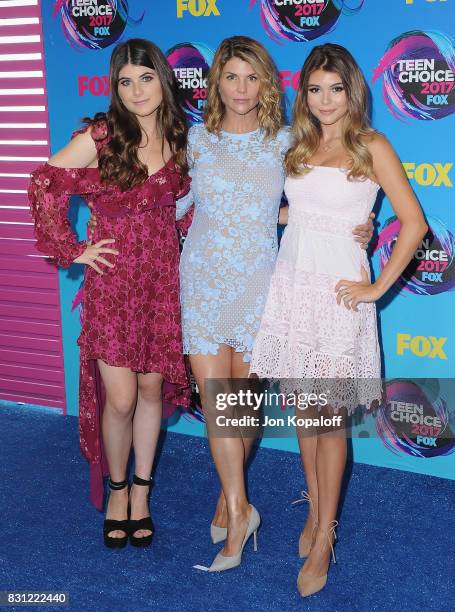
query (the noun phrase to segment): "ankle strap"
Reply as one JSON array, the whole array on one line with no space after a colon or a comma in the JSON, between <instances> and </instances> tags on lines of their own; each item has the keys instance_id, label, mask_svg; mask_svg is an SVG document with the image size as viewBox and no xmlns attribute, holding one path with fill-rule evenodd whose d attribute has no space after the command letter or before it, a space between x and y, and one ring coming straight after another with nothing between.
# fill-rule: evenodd
<instances>
[{"instance_id":1,"label":"ankle strap","mask_svg":"<svg viewBox=\"0 0 455 612\"><path fill-rule=\"evenodd\" d=\"M123 489L128 486L128 481L129 480L125 479L122 481L116 482L109 478L109 488L113 490L119 490Z\"/></svg>"},{"instance_id":2,"label":"ankle strap","mask_svg":"<svg viewBox=\"0 0 455 612\"><path fill-rule=\"evenodd\" d=\"M152 478L151 480L151 478L147 480L141 478L134 474L133 479L133 484L139 485L142 486L150 486Z\"/></svg>"},{"instance_id":3,"label":"ankle strap","mask_svg":"<svg viewBox=\"0 0 455 612\"><path fill-rule=\"evenodd\" d=\"M333 545L332 538L332 537L336 538L336 534L335 532L336 528L339 524L337 520L332 520L328 525L328 526L327 530L320 529L326 536L328 540L331 550L331 552L334 563L336 563L336 558Z\"/></svg>"},{"instance_id":4,"label":"ankle strap","mask_svg":"<svg viewBox=\"0 0 455 612\"><path fill-rule=\"evenodd\" d=\"M312 498L310 496L307 491L303 490L301 492L301 498L291 502L292 507L293 506L301 503L308 502L310 511L314 516L314 506Z\"/></svg>"}]
</instances>

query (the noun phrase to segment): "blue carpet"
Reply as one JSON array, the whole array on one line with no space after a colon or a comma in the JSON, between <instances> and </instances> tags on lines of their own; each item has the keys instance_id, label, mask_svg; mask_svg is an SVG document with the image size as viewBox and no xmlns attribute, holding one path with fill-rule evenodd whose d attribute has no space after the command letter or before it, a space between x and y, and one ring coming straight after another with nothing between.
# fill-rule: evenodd
<instances>
[{"instance_id":1,"label":"blue carpet","mask_svg":"<svg viewBox=\"0 0 455 612\"><path fill-rule=\"evenodd\" d=\"M88 469L78 450L77 419L41 410L10 407L0 407L1 494L0 590L68 591L71 610L186 611L306 610L317 611L438 611L454 609L454 498L454 481L356 464L352 466L341 515L337 551L338 563L331 566L326 589L304 601L296 591L296 579L301 563L296 553L298 536L308 509L304 506L290 507L290 501L297 498L304 484L298 455L260 448L249 471L249 496L262 514L263 525L258 535L259 552L253 553L251 543L246 547L242 567L222 574L209 574L192 569L192 564L209 564L220 546L210 544L209 525L219 489L205 440L167 432L156 472L156 483L151 496L151 509L157 533L150 549L107 550L101 541L103 515L94 510L88 500Z\"/></svg>"}]
</instances>

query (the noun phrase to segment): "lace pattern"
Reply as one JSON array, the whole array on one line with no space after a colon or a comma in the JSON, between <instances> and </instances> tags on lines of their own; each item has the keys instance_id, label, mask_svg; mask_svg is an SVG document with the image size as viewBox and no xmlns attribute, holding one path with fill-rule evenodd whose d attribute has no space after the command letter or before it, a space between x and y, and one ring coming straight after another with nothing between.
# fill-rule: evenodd
<instances>
[{"instance_id":1,"label":"lace pattern","mask_svg":"<svg viewBox=\"0 0 455 612\"><path fill-rule=\"evenodd\" d=\"M377 329L375 304L361 303L357 312L336 303L335 286L340 279L360 280L361 266L368 270L366 255L353 240L352 233L353 226L364 221L375 201L377 186L370 181L349 182L345 174L334 168L328 174L315 167L304 178L286 179L286 192L290 205L289 223L283 238L259 330L255 342L250 370L261 377L277 380L291 393L301 388L305 379L315 387L319 379L323 388L332 379L330 404L333 409L343 407L353 411L358 404L367 405L382 398L381 363Z\"/></svg>"},{"instance_id":2,"label":"lace pattern","mask_svg":"<svg viewBox=\"0 0 455 612\"><path fill-rule=\"evenodd\" d=\"M288 147L289 137L288 130L282 130L275 139L267 140L261 130L245 134L211 134L202 126L193 126L190 131L189 144L190 173L192 178L192 195L178 204L177 216L185 215L193 200L195 205L193 220L184 245L180 265L184 352L188 354L218 354L219 344L226 344L236 351L245 353L244 360L249 361L254 339L258 328L277 252L277 219L284 181L283 156Z\"/></svg>"},{"instance_id":3,"label":"lace pattern","mask_svg":"<svg viewBox=\"0 0 455 612\"><path fill-rule=\"evenodd\" d=\"M90 463L99 467L102 460L102 445L100 431L100 412L102 408L96 373L96 359L101 359L110 365L129 368L137 372L159 372L164 378L164 399L175 406L189 404L190 389L182 348L178 269L179 261L179 247L175 215L175 199L189 190L189 179L181 179L173 162L169 162L165 167L142 184L124 192L114 185L107 186L101 182L97 168L78 169L53 167L48 164L41 166L32 174L29 191L30 204L34 220L38 249L53 258L58 265L67 267L86 247L85 242L78 243L67 219L69 199L74 193L86 197L96 212L97 222L93 237L94 242L113 237L118 256L104 255L114 263L114 268L104 268L102 276L86 266L84 277L84 318L79 340L81 365L80 374L79 414L82 452ZM91 132L92 136L104 136L100 129ZM96 141L98 152L102 146L102 137ZM100 504L103 498L96 494L95 503Z\"/></svg>"}]
</instances>

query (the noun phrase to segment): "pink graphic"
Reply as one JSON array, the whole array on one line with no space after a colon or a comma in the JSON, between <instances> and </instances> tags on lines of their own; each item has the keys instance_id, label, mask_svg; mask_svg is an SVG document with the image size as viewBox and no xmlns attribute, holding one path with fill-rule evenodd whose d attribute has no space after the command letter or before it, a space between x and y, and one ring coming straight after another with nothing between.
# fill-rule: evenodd
<instances>
[{"instance_id":1,"label":"pink graphic","mask_svg":"<svg viewBox=\"0 0 455 612\"><path fill-rule=\"evenodd\" d=\"M129 17L128 0L94 0L90 3L82 4L75 3L71 0L55 0L53 15L61 14L62 26L65 36L71 45L91 49L102 49L118 41L122 35L127 24L131 25L141 23L144 13L137 20Z\"/></svg>"},{"instance_id":2,"label":"pink graphic","mask_svg":"<svg viewBox=\"0 0 455 612\"><path fill-rule=\"evenodd\" d=\"M418 295L433 295L455 290L455 268L454 259L455 245L454 236L438 218L427 217L430 229L416 251L412 262L395 284L395 289L399 291L406 291ZM385 222L373 251L379 255L380 270L382 270L390 258L395 243L400 229L400 223L396 217L392 217Z\"/></svg>"},{"instance_id":3,"label":"pink graphic","mask_svg":"<svg viewBox=\"0 0 455 612\"><path fill-rule=\"evenodd\" d=\"M206 104L207 92L207 77L213 57L213 52L205 45L201 43L196 43L184 42L176 45L167 52L167 58L174 71L176 77L179 84L182 97L182 104L189 123L197 123L202 121L203 112Z\"/></svg>"},{"instance_id":4,"label":"pink graphic","mask_svg":"<svg viewBox=\"0 0 455 612\"><path fill-rule=\"evenodd\" d=\"M397 380L387 383L387 400L386 405L381 406L376 421L376 428L380 438L388 449L395 454L403 453L417 457L426 458L449 455L455 452L455 443L453 431L453 408L449 409L447 401L440 396L438 379L416 379L416 381L408 380Z\"/></svg>"},{"instance_id":5,"label":"pink graphic","mask_svg":"<svg viewBox=\"0 0 455 612\"><path fill-rule=\"evenodd\" d=\"M423 120L439 119L453 114L455 107L454 81L455 53L453 41L443 33L431 31L411 31L403 34L393 40L374 71L372 83L383 77L383 98L390 112L398 119L402 120L408 117Z\"/></svg>"},{"instance_id":6,"label":"pink graphic","mask_svg":"<svg viewBox=\"0 0 455 612\"><path fill-rule=\"evenodd\" d=\"M260 0L260 13L262 25L271 39L279 43L284 39L295 42L307 42L315 39L334 30L341 14L349 16L356 14L362 7L365 0L316 0L310 3L304 3L300 0L290 0L279 5L273 0ZM249 9L253 8L257 4L258 0L250 0Z\"/></svg>"}]
</instances>

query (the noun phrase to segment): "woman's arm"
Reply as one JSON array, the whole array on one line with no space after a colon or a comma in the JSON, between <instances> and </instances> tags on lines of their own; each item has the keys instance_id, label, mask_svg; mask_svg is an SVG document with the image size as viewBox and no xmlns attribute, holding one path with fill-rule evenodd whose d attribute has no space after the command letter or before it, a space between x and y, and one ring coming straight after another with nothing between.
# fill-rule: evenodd
<instances>
[{"instance_id":1,"label":"woman's arm","mask_svg":"<svg viewBox=\"0 0 455 612\"><path fill-rule=\"evenodd\" d=\"M387 139L380 134L376 134L368 146L373 158L373 168L375 176L386 194L401 225L399 234L390 258L375 283L371 284L365 278L360 282L340 281L335 288L338 304L343 300L346 307L356 309L357 303L376 301L394 284L411 260L417 247L428 230L422 211L403 169L401 162Z\"/></svg>"},{"instance_id":2,"label":"woman's arm","mask_svg":"<svg viewBox=\"0 0 455 612\"><path fill-rule=\"evenodd\" d=\"M194 209L194 196L191 189L191 183L194 170L194 162L195 164L193 149L195 144L195 140L197 136L197 129L193 126L189 131L188 135L187 150L187 158L189 169L186 179L188 187L184 189L181 193L176 194L176 227L185 237L193 221Z\"/></svg>"},{"instance_id":3,"label":"woman's arm","mask_svg":"<svg viewBox=\"0 0 455 612\"><path fill-rule=\"evenodd\" d=\"M104 244L115 240L104 240L92 246L87 246L86 241L78 242L67 218L70 196L76 194L84 195L94 191L93 177L87 176L87 166L94 167L97 158L95 145L88 129L85 133L79 134L65 147L50 159L49 162L39 167L32 173L28 192L31 211L35 224L36 248L50 257L61 267L68 267L74 262L87 264L102 274L95 261L111 267L113 265L103 258L100 253L118 254L115 250L103 248Z\"/></svg>"},{"instance_id":4,"label":"woman's arm","mask_svg":"<svg viewBox=\"0 0 455 612\"><path fill-rule=\"evenodd\" d=\"M375 217L375 213L370 213L369 218L366 224L359 225L353 228L352 232L354 236L354 240L360 243L361 248L366 249L368 246L368 244L372 237L374 229L373 220ZM289 206L287 205L280 207L279 211L279 215L278 224L283 225L288 225Z\"/></svg>"},{"instance_id":5,"label":"woman's arm","mask_svg":"<svg viewBox=\"0 0 455 612\"><path fill-rule=\"evenodd\" d=\"M354 240L360 243L361 248L366 249L368 248L368 245L373 235L374 229L373 221L375 217L375 213L370 213L367 223L356 226L353 228L352 232L354 236Z\"/></svg>"},{"instance_id":6,"label":"woman's arm","mask_svg":"<svg viewBox=\"0 0 455 612\"><path fill-rule=\"evenodd\" d=\"M194 210L194 200L193 195L191 189L186 195L181 198L176 200L176 225L178 230L185 236L188 232L193 220Z\"/></svg>"},{"instance_id":7,"label":"woman's arm","mask_svg":"<svg viewBox=\"0 0 455 612\"><path fill-rule=\"evenodd\" d=\"M84 168L97 166L97 153L95 143L91 135L91 126L82 133L79 133L64 147L49 159L48 164L55 167L64 168Z\"/></svg>"},{"instance_id":8,"label":"woman's arm","mask_svg":"<svg viewBox=\"0 0 455 612\"><path fill-rule=\"evenodd\" d=\"M184 196L176 200L176 221L180 221L186 215L193 205L194 199L191 189Z\"/></svg>"},{"instance_id":9,"label":"woman's arm","mask_svg":"<svg viewBox=\"0 0 455 612\"><path fill-rule=\"evenodd\" d=\"M280 207L279 211L279 215L278 224L283 225L287 225L288 221L289 207L289 205L284 206Z\"/></svg>"}]
</instances>

